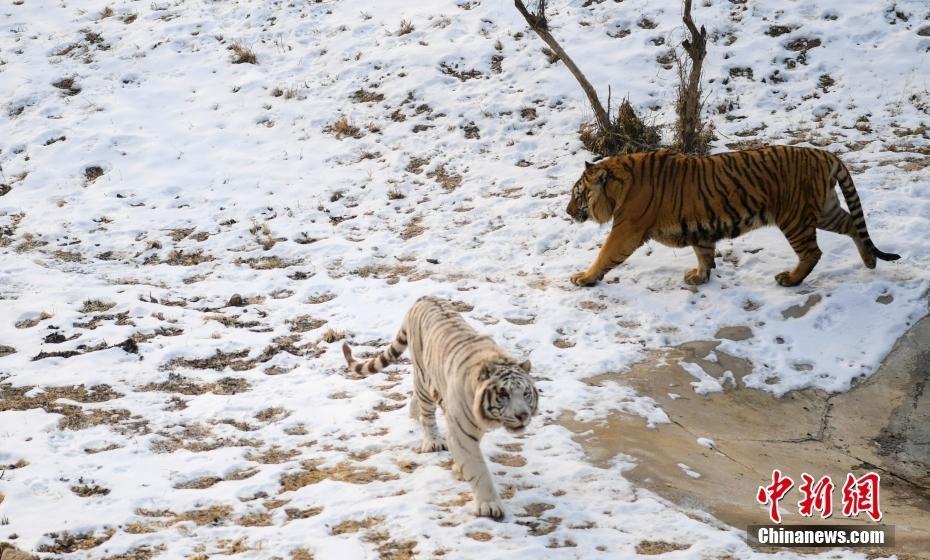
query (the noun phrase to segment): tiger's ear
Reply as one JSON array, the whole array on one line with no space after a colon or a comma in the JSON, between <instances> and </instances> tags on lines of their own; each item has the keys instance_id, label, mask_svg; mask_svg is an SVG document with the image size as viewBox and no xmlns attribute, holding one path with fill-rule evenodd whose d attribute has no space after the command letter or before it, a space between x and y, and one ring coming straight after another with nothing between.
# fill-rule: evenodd
<instances>
[{"instance_id":1,"label":"tiger's ear","mask_svg":"<svg viewBox=\"0 0 930 560\"><path fill-rule=\"evenodd\" d=\"M527 359L520 363L519 366L524 373L529 373L531 369L531 364L530 360Z\"/></svg>"},{"instance_id":2,"label":"tiger's ear","mask_svg":"<svg viewBox=\"0 0 930 560\"><path fill-rule=\"evenodd\" d=\"M489 379L491 375L491 370L492 364L486 364L481 367L478 376L478 381L485 381Z\"/></svg>"}]
</instances>

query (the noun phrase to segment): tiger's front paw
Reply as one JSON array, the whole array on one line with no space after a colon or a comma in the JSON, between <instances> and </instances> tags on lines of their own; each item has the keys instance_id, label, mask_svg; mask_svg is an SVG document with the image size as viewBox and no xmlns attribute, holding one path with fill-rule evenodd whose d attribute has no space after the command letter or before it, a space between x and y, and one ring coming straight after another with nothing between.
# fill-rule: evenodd
<instances>
[{"instance_id":1,"label":"tiger's front paw","mask_svg":"<svg viewBox=\"0 0 930 560\"><path fill-rule=\"evenodd\" d=\"M791 271L784 271L775 275L776 282L780 285L786 287L791 287L800 284L801 280L796 280L792 275Z\"/></svg>"},{"instance_id":2,"label":"tiger's front paw","mask_svg":"<svg viewBox=\"0 0 930 560\"><path fill-rule=\"evenodd\" d=\"M685 273L684 280L688 285L698 285L706 283L708 281L710 274L710 270L706 269L694 268Z\"/></svg>"},{"instance_id":3,"label":"tiger's front paw","mask_svg":"<svg viewBox=\"0 0 930 560\"><path fill-rule=\"evenodd\" d=\"M419 453L427 453L443 451L448 449L444 439L442 438L432 438L423 440L419 449Z\"/></svg>"},{"instance_id":4,"label":"tiger's front paw","mask_svg":"<svg viewBox=\"0 0 930 560\"><path fill-rule=\"evenodd\" d=\"M588 287L596 285L599 279L595 277L588 276L587 271L583 272L579 272L572 275L570 279L571 283L577 286Z\"/></svg>"},{"instance_id":5,"label":"tiger's front paw","mask_svg":"<svg viewBox=\"0 0 930 560\"><path fill-rule=\"evenodd\" d=\"M488 517L500 522L504 517L504 509L498 498L490 501L476 500L476 505L475 514L479 517Z\"/></svg>"},{"instance_id":6,"label":"tiger's front paw","mask_svg":"<svg viewBox=\"0 0 930 560\"><path fill-rule=\"evenodd\" d=\"M462 468L458 463L453 463L451 467L452 474L457 480L461 481L465 480Z\"/></svg>"}]
</instances>

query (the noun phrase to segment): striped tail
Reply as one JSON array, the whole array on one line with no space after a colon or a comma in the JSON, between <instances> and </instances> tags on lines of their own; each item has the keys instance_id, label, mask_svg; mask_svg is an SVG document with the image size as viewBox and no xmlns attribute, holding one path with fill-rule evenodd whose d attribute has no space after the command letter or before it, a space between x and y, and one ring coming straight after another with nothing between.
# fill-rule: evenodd
<instances>
[{"instance_id":1,"label":"striped tail","mask_svg":"<svg viewBox=\"0 0 930 560\"><path fill-rule=\"evenodd\" d=\"M401 328L394 340L391 343L380 355L363 362L356 361L352 355L351 349L347 343L343 343L343 352L349 368L356 374L363 374L367 375L381 371L390 364L396 363L407 347L407 334L405 328Z\"/></svg>"},{"instance_id":2,"label":"striped tail","mask_svg":"<svg viewBox=\"0 0 930 560\"><path fill-rule=\"evenodd\" d=\"M877 258L887 261L892 261L900 259L900 255L881 251L873 243L868 232L861 206L860 199L850 175L845 165L836 157L834 166L833 177L839 184L860 239L868 250Z\"/></svg>"}]
</instances>

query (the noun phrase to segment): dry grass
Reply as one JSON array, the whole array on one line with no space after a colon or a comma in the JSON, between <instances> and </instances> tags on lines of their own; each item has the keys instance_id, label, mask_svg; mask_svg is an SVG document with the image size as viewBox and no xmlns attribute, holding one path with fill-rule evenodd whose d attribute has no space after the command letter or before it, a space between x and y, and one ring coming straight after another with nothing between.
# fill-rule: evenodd
<instances>
[{"instance_id":1,"label":"dry grass","mask_svg":"<svg viewBox=\"0 0 930 560\"><path fill-rule=\"evenodd\" d=\"M161 262L174 266L194 266L207 262L214 261L214 256L204 253L201 249L186 253L182 250L173 250L168 255L166 259Z\"/></svg>"},{"instance_id":2,"label":"dry grass","mask_svg":"<svg viewBox=\"0 0 930 560\"><path fill-rule=\"evenodd\" d=\"M312 295L307 298L306 303L311 304L320 304L328 302L339 296L331 292L322 292Z\"/></svg>"},{"instance_id":3,"label":"dry grass","mask_svg":"<svg viewBox=\"0 0 930 560\"><path fill-rule=\"evenodd\" d=\"M94 548L109 540L115 532L115 529L106 529L101 534L89 533L70 533L66 532L58 533L49 533L44 535L53 541L48 544L42 544L37 547L38 552L58 554L65 554Z\"/></svg>"},{"instance_id":4,"label":"dry grass","mask_svg":"<svg viewBox=\"0 0 930 560\"><path fill-rule=\"evenodd\" d=\"M213 382L203 383L198 383L182 375L175 373L170 373L167 380L159 383L150 383L142 387L141 391L153 391L195 396L210 393L218 395L233 395L250 390L250 384L244 378L225 377Z\"/></svg>"},{"instance_id":5,"label":"dry grass","mask_svg":"<svg viewBox=\"0 0 930 560\"><path fill-rule=\"evenodd\" d=\"M95 484L94 485L84 484L70 486L70 490L75 494L81 497L86 498L100 495L104 496L109 494L110 490Z\"/></svg>"},{"instance_id":6,"label":"dry grass","mask_svg":"<svg viewBox=\"0 0 930 560\"><path fill-rule=\"evenodd\" d=\"M431 178L443 187L447 192L451 192L461 185L463 178L461 175L447 171L445 164L441 164L435 169L427 173L427 177Z\"/></svg>"},{"instance_id":7,"label":"dry grass","mask_svg":"<svg viewBox=\"0 0 930 560\"><path fill-rule=\"evenodd\" d=\"M381 524L384 522L384 517L378 516L373 516L360 520L346 520L339 523L332 528L331 534L336 535L354 533L364 529L368 529Z\"/></svg>"},{"instance_id":8,"label":"dry grass","mask_svg":"<svg viewBox=\"0 0 930 560\"><path fill-rule=\"evenodd\" d=\"M280 407L268 407L256 413L254 416L257 420L264 422L276 422L282 420L290 415L290 411Z\"/></svg>"},{"instance_id":9,"label":"dry grass","mask_svg":"<svg viewBox=\"0 0 930 560\"><path fill-rule=\"evenodd\" d=\"M404 19L402 19L399 26L397 33L398 36L402 36L414 32L415 28L411 21Z\"/></svg>"},{"instance_id":10,"label":"dry grass","mask_svg":"<svg viewBox=\"0 0 930 560\"><path fill-rule=\"evenodd\" d=\"M300 333L311 331L323 326L327 321L323 319L316 319L309 315L300 315L290 319L286 320L285 323L288 324L291 332Z\"/></svg>"},{"instance_id":11,"label":"dry grass","mask_svg":"<svg viewBox=\"0 0 930 560\"><path fill-rule=\"evenodd\" d=\"M264 464L278 464L286 462L300 455L302 453L295 449L282 449L277 445L260 452L250 451L245 455L245 459Z\"/></svg>"},{"instance_id":12,"label":"dry grass","mask_svg":"<svg viewBox=\"0 0 930 560\"><path fill-rule=\"evenodd\" d=\"M188 522L192 522L198 526L211 525L218 525L224 523L229 517L233 510L231 506L224 506L217 505L206 508L193 510L175 516L171 523Z\"/></svg>"},{"instance_id":13,"label":"dry grass","mask_svg":"<svg viewBox=\"0 0 930 560\"><path fill-rule=\"evenodd\" d=\"M291 551L291 560L314 560L314 555L310 551L305 548L298 548Z\"/></svg>"},{"instance_id":14,"label":"dry grass","mask_svg":"<svg viewBox=\"0 0 930 560\"><path fill-rule=\"evenodd\" d=\"M79 430L101 425L109 425L121 433L145 433L147 429L145 420L131 420L131 413L124 409L93 409L86 413L82 407L69 403L59 403L59 399L74 401L81 403L100 403L124 396L114 391L107 385L98 385L87 388L83 385L68 387L45 387L37 394L32 394L34 387L27 386L16 387L6 384L0 386L0 412L11 410L27 410L40 408L50 413L63 415L58 424L59 429L68 430Z\"/></svg>"},{"instance_id":15,"label":"dry grass","mask_svg":"<svg viewBox=\"0 0 930 560\"><path fill-rule=\"evenodd\" d=\"M634 153L654 150L661 147L661 136L659 127L645 124L637 115L628 100L624 100L621 104L616 118L611 124L611 129L605 132L600 131L595 123L583 123L579 129L579 136L585 148L594 153L605 156L610 156L620 153Z\"/></svg>"},{"instance_id":16,"label":"dry grass","mask_svg":"<svg viewBox=\"0 0 930 560\"><path fill-rule=\"evenodd\" d=\"M642 555L654 555L665 554L665 553L688 549L691 545L672 543L661 541L646 541L640 541L636 546L636 553Z\"/></svg>"},{"instance_id":17,"label":"dry grass","mask_svg":"<svg viewBox=\"0 0 930 560\"><path fill-rule=\"evenodd\" d=\"M354 465L349 463L341 463L333 467L320 467L320 460L308 460L301 463L302 470L283 475L280 480L282 492L297 490L306 486L318 483L323 480L330 480L355 484L366 484L376 481L386 481L398 479L397 475L382 473L372 467Z\"/></svg>"},{"instance_id":18,"label":"dry grass","mask_svg":"<svg viewBox=\"0 0 930 560\"><path fill-rule=\"evenodd\" d=\"M105 312L113 308L117 304L110 302L104 302L100 300L85 300L80 310L81 313L98 313Z\"/></svg>"},{"instance_id":19,"label":"dry grass","mask_svg":"<svg viewBox=\"0 0 930 560\"><path fill-rule=\"evenodd\" d=\"M524 467L527 463L525 458L519 455L513 454L498 454L490 458L491 461L495 463L510 467Z\"/></svg>"},{"instance_id":20,"label":"dry grass","mask_svg":"<svg viewBox=\"0 0 930 560\"><path fill-rule=\"evenodd\" d=\"M358 103L366 103L383 101L385 97L382 93L363 89L357 89L350 97L351 100Z\"/></svg>"},{"instance_id":21,"label":"dry grass","mask_svg":"<svg viewBox=\"0 0 930 560\"><path fill-rule=\"evenodd\" d=\"M49 319L53 317L53 315L44 311L39 313L39 315L33 318L28 319L24 319L15 323L14 326L18 329L23 329L35 327L37 325L42 321Z\"/></svg>"},{"instance_id":22,"label":"dry grass","mask_svg":"<svg viewBox=\"0 0 930 560\"><path fill-rule=\"evenodd\" d=\"M244 46L241 43L235 42L227 48L232 52L232 64L241 64L245 63L252 64L257 64L258 62L256 54L250 49Z\"/></svg>"},{"instance_id":23,"label":"dry grass","mask_svg":"<svg viewBox=\"0 0 930 560\"><path fill-rule=\"evenodd\" d=\"M324 129L324 132L332 134L338 139L351 138L361 138L363 135L360 129L356 126L344 115L341 115L335 122Z\"/></svg>"},{"instance_id":24,"label":"dry grass","mask_svg":"<svg viewBox=\"0 0 930 560\"><path fill-rule=\"evenodd\" d=\"M177 483L173 486L176 489L181 489L185 490L192 489L204 489L209 488L222 481L223 481L223 478L216 476L203 476L183 482Z\"/></svg>"},{"instance_id":25,"label":"dry grass","mask_svg":"<svg viewBox=\"0 0 930 560\"><path fill-rule=\"evenodd\" d=\"M288 519L289 520L304 519L318 515L324 510L320 507L311 507L309 508L286 508L285 513Z\"/></svg>"},{"instance_id":26,"label":"dry grass","mask_svg":"<svg viewBox=\"0 0 930 560\"><path fill-rule=\"evenodd\" d=\"M340 340L344 339L346 335L345 331L340 331L329 328L322 334L321 339L327 343L333 343Z\"/></svg>"},{"instance_id":27,"label":"dry grass","mask_svg":"<svg viewBox=\"0 0 930 560\"><path fill-rule=\"evenodd\" d=\"M208 426L201 424L190 424L175 432L162 431L157 433L163 438L155 441L150 445L153 453L172 453L180 449L188 450L195 453L212 451L224 447L250 447L257 448L263 445L263 441L252 439L216 437Z\"/></svg>"},{"instance_id":28,"label":"dry grass","mask_svg":"<svg viewBox=\"0 0 930 560\"><path fill-rule=\"evenodd\" d=\"M252 512L241 516L236 520L236 524L246 527L264 526L268 526L272 525L272 515L268 512Z\"/></svg>"},{"instance_id":29,"label":"dry grass","mask_svg":"<svg viewBox=\"0 0 930 560\"><path fill-rule=\"evenodd\" d=\"M102 167L98 166L90 166L84 169L84 173L85 177L88 182L92 182L98 178L104 175L104 171Z\"/></svg>"},{"instance_id":30,"label":"dry grass","mask_svg":"<svg viewBox=\"0 0 930 560\"><path fill-rule=\"evenodd\" d=\"M144 545L132 548L124 553L103 557L102 560L149 560L158 555L166 549L166 546L162 544L154 546Z\"/></svg>"},{"instance_id":31,"label":"dry grass","mask_svg":"<svg viewBox=\"0 0 930 560\"><path fill-rule=\"evenodd\" d=\"M299 264L299 261L287 261L276 256L265 256L261 257L239 258L233 262L238 265L246 264L251 268L257 270L268 270L281 268L285 268Z\"/></svg>"}]
</instances>

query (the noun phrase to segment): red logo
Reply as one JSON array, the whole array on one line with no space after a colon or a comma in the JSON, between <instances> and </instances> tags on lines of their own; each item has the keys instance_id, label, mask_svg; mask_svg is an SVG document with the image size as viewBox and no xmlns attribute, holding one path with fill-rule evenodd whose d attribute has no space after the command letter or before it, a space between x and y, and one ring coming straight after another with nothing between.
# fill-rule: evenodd
<instances>
[{"instance_id":1,"label":"red logo","mask_svg":"<svg viewBox=\"0 0 930 560\"><path fill-rule=\"evenodd\" d=\"M874 521L880 521L882 517L879 494L880 476L876 473L868 473L857 479L853 474L848 474L843 489L843 516L854 517L864 512Z\"/></svg>"},{"instance_id":2,"label":"red logo","mask_svg":"<svg viewBox=\"0 0 930 560\"><path fill-rule=\"evenodd\" d=\"M814 478L806 473L802 473L802 480L803 482L799 489L804 497L798 503L800 516L811 517L815 510L820 512L821 518L826 519L832 515L832 496L834 485L829 476L824 476L814 484Z\"/></svg>"},{"instance_id":3,"label":"red logo","mask_svg":"<svg viewBox=\"0 0 930 560\"><path fill-rule=\"evenodd\" d=\"M848 473L842 489L842 515L846 517L855 517L864 512L875 522L882 520L882 513L880 509L880 474L869 472L858 478ZM798 511L801 516L812 517L815 511L820 513L820 518L827 519L833 514L833 493L835 486L828 474L818 480L804 472L801 476L801 485L797 488L803 497L798 503ZM780 470L776 469L772 471L772 481L769 486L759 486L756 498L758 503L769 506L769 517L775 523L781 523L781 515L779 511L779 504L794 485L794 481L788 476L783 475Z\"/></svg>"},{"instance_id":4,"label":"red logo","mask_svg":"<svg viewBox=\"0 0 930 560\"><path fill-rule=\"evenodd\" d=\"M769 515L773 522L780 523L781 519L778 509L778 503L791 488L795 482L789 477L782 477L780 470L774 469L772 477L772 485L765 487L759 487L757 494L757 501L761 504L770 504L770 511Z\"/></svg>"}]
</instances>

